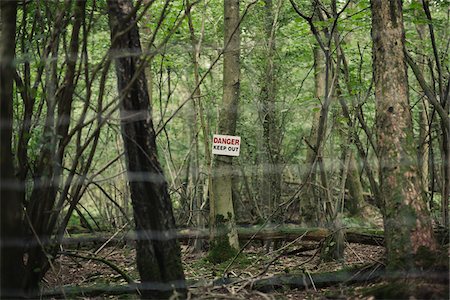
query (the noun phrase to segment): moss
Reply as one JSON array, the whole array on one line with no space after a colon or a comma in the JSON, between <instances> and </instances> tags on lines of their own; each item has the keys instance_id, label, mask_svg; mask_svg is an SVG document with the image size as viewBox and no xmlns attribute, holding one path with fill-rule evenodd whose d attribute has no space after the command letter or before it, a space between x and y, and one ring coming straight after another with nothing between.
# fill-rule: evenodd
<instances>
[{"instance_id":1,"label":"moss","mask_svg":"<svg viewBox=\"0 0 450 300\"><path fill-rule=\"evenodd\" d=\"M223 272L228 266L231 260L234 256L224 261L218 263L210 261L209 256L198 260L192 263L191 268L198 270L203 270L207 269L212 271L213 276L217 276L222 274ZM259 258L254 255L250 255L245 253L241 253L236 259L233 264L232 269L235 270L239 270L244 269L249 266L253 263Z\"/></svg>"},{"instance_id":2,"label":"moss","mask_svg":"<svg viewBox=\"0 0 450 300\"><path fill-rule=\"evenodd\" d=\"M364 217L358 216L343 216L342 221L343 225L347 228L354 228L363 233L367 231L366 233L373 234L378 234L383 235L383 231L378 229L378 226L371 220Z\"/></svg>"},{"instance_id":3,"label":"moss","mask_svg":"<svg viewBox=\"0 0 450 300\"><path fill-rule=\"evenodd\" d=\"M228 237L228 233L229 231L227 225L227 221L223 215L216 215L215 222L217 236L211 241L209 252L207 258L209 262L214 263L220 263L228 260L233 257L237 254L237 250L231 246Z\"/></svg>"},{"instance_id":4,"label":"moss","mask_svg":"<svg viewBox=\"0 0 450 300\"><path fill-rule=\"evenodd\" d=\"M76 214L72 214L69 219L69 220L68 224L66 228L68 232L72 234L75 233L84 233L86 232L86 228L83 228L81 222L80 217Z\"/></svg>"},{"instance_id":5,"label":"moss","mask_svg":"<svg viewBox=\"0 0 450 300\"><path fill-rule=\"evenodd\" d=\"M209 262L214 263L221 263L228 260L233 257L237 254L237 250L232 247L231 246L229 242L228 237L227 235L223 236L220 236L214 239L211 243L210 249L207 258Z\"/></svg>"}]
</instances>

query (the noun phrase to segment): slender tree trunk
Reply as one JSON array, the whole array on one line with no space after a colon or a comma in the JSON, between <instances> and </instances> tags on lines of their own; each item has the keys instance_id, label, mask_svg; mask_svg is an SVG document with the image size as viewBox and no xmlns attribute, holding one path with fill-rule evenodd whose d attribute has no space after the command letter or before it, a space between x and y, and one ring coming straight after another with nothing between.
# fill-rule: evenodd
<instances>
[{"instance_id":1,"label":"slender tree trunk","mask_svg":"<svg viewBox=\"0 0 450 300\"><path fill-rule=\"evenodd\" d=\"M34 245L28 249L28 255L26 271L26 288L29 294L34 295L38 292L39 284L50 266L49 259L46 252L49 249L44 249L38 244L47 240L54 232L63 203L58 204L57 197L62 179L65 150L70 140L68 136L72 110L73 97L75 90L75 86L79 48L80 32L84 17L86 0L71 3L67 2L58 9L58 14L62 20L66 14L73 12L73 23L67 54L64 58L66 65L62 86L58 86L58 64L57 60L50 62L47 70L50 76L46 84L48 103L46 120L44 132L44 140L50 145L42 148L38 164L34 174L34 183L27 210L28 217L26 223ZM58 57L58 47L59 39L56 39L49 52L54 57ZM76 200L72 200L72 212ZM55 29L54 34L59 34L59 30ZM70 188L66 186L63 190Z\"/></svg>"},{"instance_id":2,"label":"slender tree trunk","mask_svg":"<svg viewBox=\"0 0 450 300\"><path fill-rule=\"evenodd\" d=\"M204 18L202 21L202 30L200 34L200 38L196 37L190 9L187 13L188 15L188 22L193 53L192 53L191 57L194 68L194 83L197 88L194 93L193 108L193 124L195 124L192 138L195 144L195 153L194 157L195 165L193 166L191 178L193 178L193 188L195 192L194 194L193 205L195 220L195 225L199 228L204 228L204 221L201 209L202 201L204 196L203 192L203 188L200 182L199 140L198 137L199 132L197 128L198 119L200 119L200 127L204 135L205 143L204 142L206 163L209 172L211 161L210 149L208 141L209 137L209 133L206 134L208 126L204 126L204 122L203 109L201 101L201 91L199 85L200 80L199 67L200 50L204 26ZM195 239L194 248L196 251L203 249L204 241L200 239ZM210 185L206 182L205 182L206 186ZM209 181L210 176L208 176Z\"/></svg>"},{"instance_id":3,"label":"slender tree trunk","mask_svg":"<svg viewBox=\"0 0 450 300\"><path fill-rule=\"evenodd\" d=\"M240 89L240 56L239 11L239 0L224 0L224 47L226 47L224 55L223 80L223 101L219 119L218 130L220 134L230 135L234 135L236 131L237 112ZM210 219L213 241L213 247L225 242L220 236L224 234L228 235L228 241L231 248L238 249L239 245L237 233L235 226L235 218L232 195L232 180L234 169L232 163L232 158L228 156L215 156L214 160L212 184L213 193L211 198L210 208L211 210Z\"/></svg>"},{"instance_id":4,"label":"slender tree trunk","mask_svg":"<svg viewBox=\"0 0 450 300\"><path fill-rule=\"evenodd\" d=\"M2 1L0 4L0 119L1 123L0 132L0 147L1 151L0 156L0 211L1 215L0 224L0 232L1 236L0 245L0 298L15 298L20 296L22 292L23 266L23 246L21 245L22 229L22 202L19 188L21 184L15 177L14 172L12 149L13 103L13 81L15 70L14 64L15 48L16 21L17 5L17 1Z\"/></svg>"},{"instance_id":5,"label":"slender tree trunk","mask_svg":"<svg viewBox=\"0 0 450 300\"><path fill-rule=\"evenodd\" d=\"M343 188L347 188L349 193L349 199L343 203L339 203L344 207L345 206L351 215L355 216L361 214L362 209L365 205L364 200L363 191L358 164L355 157L355 151L349 143L353 140L356 135L354 125L346 107L346 102L342 95L340 85L337 85L337 97L340 104L344 111L344 115L347 119L348 130L346 135L341 135L342 140L340 141L344 143L342 146L344 160L343 158L344 165L342 174L345 185ZM344 52L340 44L340 38L338 32L335 31L334 36L334 40L337 45L337 55L344 70L344 80L347 85L349 94L352 94L351 86L349 84L350 76L347 69L347 65ZM352 35L349 34L344 37L345 42L348 44L352 42ZM355 5L351 2L348 6L349 10ZM344 190L341 193L345 194ZM344 196L341 200L344 201Z\"/></svg>"},{"instance_id":6,"label":"slender tree trunk","mask_svg":"<svg viewBox=\"0 0 450 300\"><path fill-rule=\"evenodd\" d=\"M445 122L441 121L442 135L442 145L441 149L442 153L442 191L441 196L442 202L441 206L442 216L442 223L445 228L449 229L449 209L450 187L450 128L445 127ZM446 112L449 116L450 105L448 103L446 106Z\"/></svg>"},{"instance_id":7,"label":"slender tree trunk","mask_svg":"<svg viewBox=\"0 0 450 300\"><path fill-rule=\"evenodd\" d=\"M265 48L264 56L265 63L262 78L261 100L263 129L263 136L265 151L265 157L263 162L262 183L262 202L268 208L267 212L267 216L271 215L278 204L281 193L281 176L282 169L280 165L280 155L281 135L278 126L278 121L276 103L276 81L275 74L276 70L275 61L275 55L276 47L275 40L276 20L273 11L273 0L264 0L265 38Z\"/></svg>"},{"instance_id":8,"label":"slender tree trunk","mask_svg":"<svg viewBox=\"0 0 450 300\"><path fill-rule=\"evenodd\" d=\"M348 171L346 183L346 187L349 189L350 200L346 202L346 206L351 215L356 215L360 214L362 209L365 204L363 193L363 189L360 178L360 174L357 162L355 158L354 150L350 149L348 150L351 151L349 161Z\"/></svg>"},{"instance_id":9,"label":"slender tree trunk","mask_svg":"<svg viewBox=\"0 0 450 300\"><path fill-rule=\"evenodd\" d=\"M378 152L380 164L380 191L383 211L387 254L388 268L406 270L422 264L418 256L436 249L429 212L426 207L425 199L420 188L412 128L408 97L408 84L404 53L404 35L402 5L401 1L395 0L384 1L378 0L371 0L372 19L373 59L375 90Z\"/></svg>"},{"instance_id":10,"label":"slender tree trunk","mask_svg":"<svg viewBox=\"0 0 450 300\"><path fill-rule=\"evenodd\" d=\"M315 183L317 175L315 166L313 166L316 156L314 149L311 149L317 140L318 128L320 117L320 110L314 111L312 124L308 140L308 148L307 150L305 164L308 168L312 167L314 168L308 180L309 181L306 187L306 191L301 202L301 206L300 213L303 224L309 226L313 225L314 226L324 223L323 211L318 204L320 200L319 197L315 191ZM325 88L325 60L323 52L317 44L313 49L314 61L314 72L315 94L316 98L323 100Z\"/></svg>"},{"instance_id":11,"label":"slender tree trunk","mask_svg":"<svg viewBox=\"0 0 450 300\"><path fill-rule=\"evenodd\" d=\"M433 21L430 10L430 0L422 0L421 3L428 21L429 34L434 56L434 63L437 72L436 76L437 82L439 103L436 103L435 107L438 111L440 116L441 134L440 140L441 142L441 172L442 176L441 191L441 213L442 223L445 228L449 229L449 210L450 188L450 126L449 122L450 108L450 87L447 76L447 84L445 81L445 73L444 69L446 69L448 74L448 68L443 68L442 65L441 58L445 54L439 55L438 48L436 41L436 37L434 29Z\"/></svg>"},{"instance_id":12,"label":"slender tree trunk","mask_svg":"<svg viewBox=\"0 0 450 300\"><path fill-rule=\"evenodd\" d=\"M429 120L428 103L425 99L425 94L423 90L422 91L419 84L419 89L420 93L419 95L422 99L419 104L419 140L418 155L421 181L423 189L426 194L428 200L429 194L429 129ZM426 30L426 24L416 24L416 28L419 38L419 46L424 47L425 46ZM424 73L424 68L422 67L426 65L426 55L420 55L419 67L422 73ZM422 7L422 0L416 1L413 2ZM418 9L416 12L417 17L420 17L421 9ZM431 203L433 199L429 199L429 203Z\"/></svg>"},{"instance_id":13,"label":"slender tree trunk","mask_svg":"<svg viewBox=\"0 0 450 300\"><path fill-rule=\"evenodd\" d=\"M151 19L151 15L148 10L143 17L143 21L146 23L142 28L143 36L141 36L141 44L143 44L143 49L146 54L151 51L151 47L154 46L150 44L150 38L152 37L152 33L149 25L153 20ZM153 104L153 80L152 63L153 62L149 61L145 69L145 74L147 81L149 100L150 106L154 105ZM151 5L151 0L143 0L144 7L145 6Z\"/></svg>"},{"instance_id":14,"label":"slender tree trunk","mask_svg":"<svg viewBox=\"0 0 450 300\"><path fill-rule=\"evenodd\" d=\"M174 236L175 224L170 197L167 188L167 183L157 157L156 138L153 125L146 78L141 67L143 63L139 58L141 51L138 28L134 21L134 17L128 15L132 9L132 4L130 0L108 0L108 11L110 19L112 47L115 58L117 79L121 104L120 108L122 136L124 142L130 188L137 234L136 249L137 265L141 279L145 286L142 296L146 298L168 298L175 289L185 295L186 290L181 262L179 246Z\"/></svg>"}]
</instances>

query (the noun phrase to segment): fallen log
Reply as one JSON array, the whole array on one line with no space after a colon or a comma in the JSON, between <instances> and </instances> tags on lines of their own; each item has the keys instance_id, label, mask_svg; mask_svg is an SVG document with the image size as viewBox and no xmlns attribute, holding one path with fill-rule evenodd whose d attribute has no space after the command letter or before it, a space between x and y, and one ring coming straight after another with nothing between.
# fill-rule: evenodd
<instances>
[{"instance_id":1,"label":"fallen log","mask_svg":"<svg viewBox=\"0 0 450 300\"><path fill-rule=\"evenodd\" d=\"M70 286L63 286L58 288L43 290L40 295L36 295L36 298L46 299L51 298L63 299L79 297L97 297L109 295L109 296L130 294L134 294L137 296L138 294L136 285L109 285L104 284L100 285L97 285L85 287L77 286L76 285Z\"/></svg>"},{"instance_id":2,"label":"fallen log","mask_svg":"<svg viewBox=\"0 0 450 300\"><path fill-rule=\"evenodd\" d=\"M238 227L239 240L247 240L251 239L258 240L280 240L291 241L296 239L301 236L303 241L321 241L332 233L328 229L322 228L306 228L290 226L267 228L261 228L257 226L249 227ZM111 243L124 242L131 242L136 240L136 236L132 231L121 236L111 237L103 233L97 234L84 234L74 235L63 239L62 244L66 246L71 245L83 245L91 243L101 244L110 241ZM381 231L353 228L345 230L347 242L354 243L382 246L384 242L384 238ZM206 229L201 230L197 229L180 229L172 233L162 233L148 232L147 237L154 239L165 239L176 238L181 241L193 239L209 239L209 231Z\"/></svg>"},{"instance_id":3,"label":"fallen log","mask_svg":"<svg viewBox=\"0 0 450 300\"><path fill-rule=\"evenodd\" d=\"M384 273L384 267L378 264L367 266L349 268L331 272L315 273L306 272L302 273L283 275L277 275L267 278L256 280L253 283L251 288L262 292L268 292L281 289L295 289L322 288L342 284L350 284L360 282L374 281L382 277Z\"/></svg>"},{"instance_id":4,"label":"fallen log","mask_svg":"<svg viewBox=\"0 0 450 300\"><path fill-rule=\"evenodd\" d=\"M82 286L72 285L57 287L50 289L43 289L39 295L35 295L37 299L57 298L58 299L71 299L81 297L101 297L119 295L134 295L133 299L137 298L144 291L174 291L174 287L177 287L178 282L163 283L159 282L155 282L151 283L144 283L120 284L116 285L100 284L89 286ZM178 299L178 297L174 297L174 299Z\"/></svg>"},{"instance_id":5,"label":"fallen log","mask_svg":"<svg viewBox=\"0 0 450 300\"><path fill-rule=\"evenodd\" d=\"M391 288L390 292L392 293L392 287L397 289L411 284L415 281L422 283L428 282L437 285L446 285L448 290L449 275L448 271L438 270L403 272L387 272L382 264L373 264L360 267L353 267L331 272L315 273L308 273L310 272L277 275L267 278L257 280L252 283L251 288L263 292L269 292L282 289L316 289L342 285L347 285L358 283L365 283L380 280L384 281ZM393 299L398 297L392 297L391 293L391 297L379 297ZM367 296L373 295L369 292ZM402 298L409 298L407 297L399 297Z\"/></svg>"},{"instance_id":6,"label":"fallen log","mask_svg":"<svg viewBox=\"0 0 450 300\"><path fill-rule=\"evenodd\" d=\"M301 236L303 236L302 240L307 241L321 241L331 234L330 230L323 228L305 228L289 226L273 228L265 228L257 232L258 228L253 227L249 228L238 228L238 234L240 239L246 240L255 235L254 239L259 240L280 240L291 241L296 239ZM373 245L383 245L384 241L384 238L381 231L364 229L352 229L354 228L345 230L347 242L352 243L357 243Z\"/></svg>"}]
</instances>

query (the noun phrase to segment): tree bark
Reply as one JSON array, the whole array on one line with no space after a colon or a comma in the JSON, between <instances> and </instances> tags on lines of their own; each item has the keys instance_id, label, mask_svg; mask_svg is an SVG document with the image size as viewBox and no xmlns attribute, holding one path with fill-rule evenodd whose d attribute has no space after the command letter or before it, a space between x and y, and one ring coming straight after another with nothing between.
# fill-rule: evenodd
<instances>
[{"instance_id":1,"label":"tree bark","mask_svg":"<svg viewBox=\"0 0 450 300\"><path fill-rule=\"evenodd\" d=\"M280 157L281 135L278 126L278 121L276 103L276 78L275 53L276 49L275 40L276 21L273 11L273 0L264 0L264 23L265 39L264 64L262 78L261 99L263 130L263 136L265 151L265 157L263 162L262 183L261 192L262 190L262 203L268 208L267 212L267 216L271 216L278 203L281 193L281 187L282 169L280 165L281 160Z\"/></svg>"},{"instance_id":2,"label":"tree bark","mask_svg":"<svg viewBox=\"0 0 450 300\"><path fill-rule=\"evenodd\" d=\"M2 1L0 5L0 77L0 116L1 124L0 131L1 137L0 172L0 210L1 214L0 225L0 232L1 236L0 245L0 298L15 298L21 296L22 289L23 269L23 247L19 242L22 235L22 202L20 198L20 192L19 188L21 184L15 177L14 172L12 149L13 103L13 80L15 72L14 62L17 6L17 1Z\"/></svg>"},{"instance_id":3,"label":"tree bark","mask_svg":"<svg viewBox=\"0 0 450 300\"><path fill-rule=\"evenodd\" d=\"M194 192L194 197L191 196L192 205L195 223L198 228L204 228L204 221L201 206L202 208L202 202L205 196L203 187L200 181L199 140L198 136L200 131L197 128L199 118L200 120L200 128L204 136L204 140L205 160L208 172L210 174L211 156L209 145L209 127L204 124L205 123L201 98L199 66L200 52L204 29L204 17L202 21L202 28L199 39L196 36L191 13L189 9L187 13L192 49L191 59L194 69L194 82L196 89L194 93L192 120L195 125L193 128L196 129L191 131L191 139L195 144L193 157L195 162L191 167L191 185ZM201 251L204 245L204 241L200 239L195 239L194 244L194 250ZM209 185L210 175L205 182L205 190L209 190Z\"/></svg>"},{"instance_id":4,"label":"tree bark","mask_svg":"<svg viewBox=\"0 0 450 300\"><path fill-rule=\"evenodd\" d=\"M388 268L393 270L397 269L408 270L422 264L419 256L436 249L436 245L433 235L431 224L430 215L426 207L425 199L420 188L412 128L412 124L408 98L408 84L404 52L404 35L402 5L401 1L397 0L384 1L378 0L371 0L372 20L373 60L375 89L378 153L380 164L380 191L384 221Z\"/></svg>"},{"instance_id":5,"label":"tree bark","mask_svg":"<svg viewBox=\"0 0 450 300\"><path fill-rule=\"evenodd\" d=\"M304 195L300 205L300 213L302 220L302 224L310 226L322 225L324 222L323 212L318 204L320 200L316 193L314 184L317 176L316 169L313 165L316 158L315 150L308 147L306 156L305 165L309 168L314 168L308 180L308 184L306 187ZM325 88L325 60L323 52L317 44L313 49L314 63L314 72L315 94L316 98L323 100ZM318 128L320 117L320 110L314 111L312 124L308 140L309 144L308 146L314 146L317 140Z\"/></svg>"},{"instance_id":6,"label":"tree bark","mask_svg":"<svg viewBox=\"0 0 450 300\"><path fill-rule=\"evenodd\" d=\"M224 47L226 47L224 54L223 83L223 103L219 118L218 130L220 134L230 135L234 135L236 131L237 112L240 90L240 56L239 11L239 0L224 0ZM216 156L214 159L212 186L213 191L210 206L210 223L213 243L217 243L217 237L220 241L219 233L228 235L229 246L237 250L239 246L238 238L235 226L235 218L232 195L232 180L234 169L232 163L232 158L227 156Z\"/></svg>"},{"instance_id":7,"label":"tree bark","mask_svg":"<svg viewBox=\"0 0 450 300\"><path fill-rule=\"evenodd\" d=\"M110 21L112 46L116 67L117 81L120 98L121 131L124 142L128 174L137 238L136 247L137 265L142 282L145 288L142 292L143 298L168 298L174 290L158 290L158 283L164 284L168 283L173 284L173 289L185 295L186 289L180 255L180 248L175 238L170 233L175 230L175 221L173 215L172 206L167 187L167 183L157 157L156 137L153 125L146 78L142 66L144 62L139 59L141 48L138 29L134 16L128 16L133 7L130 0L108 0L108 10Z\"/></svg>"},{"instance_id":8,"label":"tree bark","mask_svg":"<svg viewBox=\"0 0 450 300\"><path fill-rule=\"evenodd\" d=\"M354 150L350 149L348 150L351 151L349 161L348 171L346 183L346 187L348 188L351 200L346 202L346 207L351 215L359 215L365 203L363 192L363 189L360 178L360 174L357 162L355 158Z\"/></svg>"},{"instance_id":9,"label":"tree bark","mask_svg":"<svg viewBox=\"0 0 450 300\"><path fill-rule=\"evenodd\" d=\"M420 101L419 106L419 138L418 157L422 187L427 197L428 202L430 203L429 207L431 208L432 199L429 199L429 150L430 141L429 137L430 125L428 103L425 99L426 96L423 90L421 90L420 85L418 85ZM416 25L416 30L418 34L420 47L425 47L426 29L426 25L421 23ZM423 73L427 58L424 54L419 56L420 63L419 67ZM416 0L412 2L417 5L422 6L422 0ZM416 17L420 17L421 9L417 9L415 12Z\"/></svg>"}]
</instances>

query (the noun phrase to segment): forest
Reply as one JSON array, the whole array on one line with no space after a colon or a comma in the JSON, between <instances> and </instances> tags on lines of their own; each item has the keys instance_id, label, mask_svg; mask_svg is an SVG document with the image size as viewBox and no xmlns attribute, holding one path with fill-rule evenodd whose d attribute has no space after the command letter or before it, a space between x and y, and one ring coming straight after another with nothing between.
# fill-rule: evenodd
<instances>
[{"instance_id":1,"label":"forest","mask_svg":"<svg viewBox=\"0 0 450 300\"><path fill-rule=\"evenodd\" d=\"M450 104L450 3L443 0L0 0L0 298L10 299L449 299Z\"/></svg>"}]
</instances>

